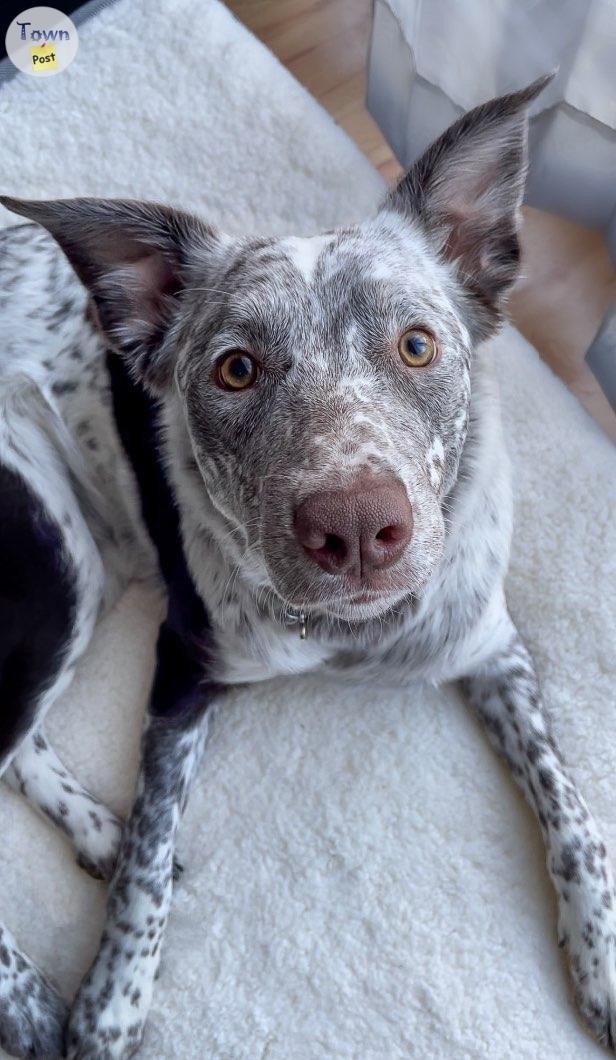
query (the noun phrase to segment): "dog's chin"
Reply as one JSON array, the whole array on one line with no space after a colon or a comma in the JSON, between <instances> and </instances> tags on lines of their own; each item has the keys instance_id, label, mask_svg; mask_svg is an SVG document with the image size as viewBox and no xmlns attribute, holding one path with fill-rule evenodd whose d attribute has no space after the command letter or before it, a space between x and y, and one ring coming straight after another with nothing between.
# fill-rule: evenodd
<instances>
[{"instance_id":1,"label":"dog's chin","mask_svg":"<svg viewBox=\"0 0 616 1060\"><path fill-rule=\"evenodd\" d=\"M352 624L382 618L389 612L395 609L402 599L411 594L407 590L394 593L376 593L366 592L350 599L335 600L317 609L322 614L327 618Z\"/></svg>"},{"instance_id":2,"label":"dog's chin","mask_svg":"<svg viewBox=\"0 0 616 1060\"><path fill-rule=\"evenodd\" d=\"M400 585L395 588L381 589L359 588L355 591L312 602L305 597L301 604L291 599L285 599L285 605L308 616L320 617L352 624L382 618L402 601L413 595L412 587L405 585Z\"/></svg>"}]
</instances>

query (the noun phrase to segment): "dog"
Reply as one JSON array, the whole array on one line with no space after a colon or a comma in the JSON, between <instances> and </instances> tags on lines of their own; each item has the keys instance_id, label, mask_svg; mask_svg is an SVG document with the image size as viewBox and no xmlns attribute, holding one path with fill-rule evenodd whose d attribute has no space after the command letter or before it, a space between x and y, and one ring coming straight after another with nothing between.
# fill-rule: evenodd
<instances>
[{"instance_id":1,"label":"dog","mask_svg":"<svg viewBox=\"0 0 616 1060\"><path fill-rule=\"evenodd\" d=\"M83 199L38 202L4 198L3 205L29 220L0 233L0 480L2 492L0 630L0 769L5 781L66 832L86 870L110 881L106 922L98 954L70 1010L5 927L0 927L0 1043L15 1057L127 1058L140 1048L172 897L176 831L205 745L210 708L229 685L322 668L348 679L370 681L386 669L389 681L457 682L539 818L559 907L559 942L567 949L578 1008L599 1041L612 1047L616 1036L616 921L614 882L604 842L558 751L531 658L508 614L503 587L512 530L511 493L489 347L519 267L518 226L527 164L527 109L550 78L477 107L446 131L392 189L374 219L311 238L237 239L181 211L142 202ZM125 826L81 786L56 756L43 731L45 713L65 690L99 617L132 578L159 576L167 592L167 612L160 629L135 802Z\"/></svg>"}]
</instances>

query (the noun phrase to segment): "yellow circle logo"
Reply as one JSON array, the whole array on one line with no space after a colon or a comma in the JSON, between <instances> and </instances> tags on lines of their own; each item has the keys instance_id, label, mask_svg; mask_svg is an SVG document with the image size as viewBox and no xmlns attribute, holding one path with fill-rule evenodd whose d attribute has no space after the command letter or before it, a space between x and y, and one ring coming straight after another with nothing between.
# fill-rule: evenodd
<instances>
[{"instance_id":1,"label":"yellow circle logo","mask_svg":"<svg viewBox=\"0 0 616 1060\"><path fill-rule=\"evenodd\" d=\"M77 30L72 20L55 8L41 6L27 9L11 22L6 34L6 51L13 64L21 71L36 77L47 77L61 72L67 68L74 59L78 49L78 37Z\"/></svg>"}]
</instances>

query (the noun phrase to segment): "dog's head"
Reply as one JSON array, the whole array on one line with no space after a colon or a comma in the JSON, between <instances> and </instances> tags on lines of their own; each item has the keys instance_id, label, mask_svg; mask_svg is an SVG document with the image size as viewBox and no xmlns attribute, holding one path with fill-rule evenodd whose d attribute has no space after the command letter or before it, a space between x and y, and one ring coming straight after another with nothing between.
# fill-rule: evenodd
<instances>
[{"instance_id":1,"label":"dog's head","mask_svg":"<svg viewBox=\"0 0 616 1060\"><path fill-rule=\"evenodd\" d=\"M504 298L515 277L519 259L518 226L526 163L526 113L546 78L523 91L485 104L462 118L435 143L395 187L373 220L312 238L230 239L185 213L149 204L82 199L41 203L1 200L10 208L48 227L93 295L103 331L150 391L180 401L204 492L220 516L221 545L233 550L254 584L270 588L289 606L355 620L379 615L408 593L420 593L441 557L444 535L443 501L455 482L468 425L473 348L499 326Z\"/></svg>"}]
</instances>

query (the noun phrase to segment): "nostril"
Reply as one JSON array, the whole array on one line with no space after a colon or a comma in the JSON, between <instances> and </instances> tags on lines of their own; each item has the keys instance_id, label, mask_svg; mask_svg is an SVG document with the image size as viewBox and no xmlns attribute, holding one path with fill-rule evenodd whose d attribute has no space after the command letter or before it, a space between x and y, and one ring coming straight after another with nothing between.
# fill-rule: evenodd
<instances>
[{"instance_id":1,"label":"nostril","mask_svg":"<svg viewBox=\"0 0 616 1060\"><path fill-rule=\"evenodd\" d=\"M383 528L376 533L376 540L386 545L395 543L400 540L403 535L403 527L392 525Z\"/></svg>"},{"instance_id":2,"label":"nostril","mask_svg":"<svg viewBox=\"0 0 616 1060\"><path fill-rule=\"evenodd\" d=\"M339 561L343 561L347 553L347 546L344 540L336 534L328 533L325 538L325 543L320 551Z\"/></svg>"},{"instance_id":3,"label":"nostril","mask_svg":"<svg viewBox=\"0 0 616 1060\"><path fill-rule=\"evenodd\" d=\"M330 572L337 572L344 568L349 554L347 542L341 536L331 533L326 533L317 547L307 545L304 541L304 549L309 556L324 569Z\"/></svg>"},{"instance_id":4,"label":"nostril","mask_svg":"<svg viewBox=\"0 0 616 1060\"><path fill-rule=\"evenodd\" d=\"M402 520L387 525L376 531L366 534L361 543L362 567L368 570L376 570L388 568L401 557L410 539L412 530L412 519L407 522Z\"/></svg>"}]
</instances>

